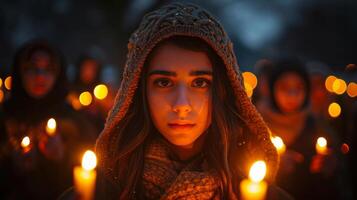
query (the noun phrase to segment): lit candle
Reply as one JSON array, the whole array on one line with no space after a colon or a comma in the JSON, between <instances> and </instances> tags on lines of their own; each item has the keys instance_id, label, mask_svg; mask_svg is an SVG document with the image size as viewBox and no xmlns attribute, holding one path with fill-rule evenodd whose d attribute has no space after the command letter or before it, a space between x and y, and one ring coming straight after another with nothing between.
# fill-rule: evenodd
<instances>
[{"instance_id":1,"label":"lit candle","mask_svg":"<svg viewBox=\"0 0 357 200\"><path fill-rule=\"evenodd\" d=\"M88 200L93 199L94 189L95 189L96 173L95 168L97 163L97 159L96 156L93 151L92 151L87 150L84 154L82 160L82 167L78 166L74 168L74 184L76 192L76 193L79 197L79 199L84 200Z\"/></svg>"},{"instance_id":2,"label":"lit candle","mask_svg":"<svg viewBox=\"0 0 357 200\"><path fill-rule=\"evenodd\" d=\"M244 200L261 200L265 199L267 188L268 187L267 183L263 180L266 174L266 165L264 161L256 161L252 166L250 169L249 174L249 179L245 179L240 183L241 198Z\"/></svg>"},{"instance_id":3,"label":"lit candle","mask_svg":"<svg viewBox=\"0 0 357 200\"><path fill-rule=\"evenodd\" d=\"M31 142L29 137L27 136L26 136L22 139L21 144L21 146L23 150L24 153L25 151L25 153L29 151L30 150L30 146Z\"/></svg>"},{"instance_id":4,"label":"lit candle","mask_svg":"<svg viewBox=\"0 0 357 200\"><path fill-rule=\"evenodd\" d=\"M57 127L56 122L57 121L53 118L50 118L47 122L46 130L47 134L51 136L55 135L56 129L56 125Z\"/></svg>"},{"instance_id":5,"label":"lit candle","mask_svg":"<svg viewBox=\"0 0 357 200\"><path fill-rule=\"evenodd\" d=\"M327 148L327 140L323 137L319 137L317 140L315 147L316 147L316 152L321 155L326 155L328 151Z\"/></svg>"},{"instance_id":6,"label":"lit candle","mask_svg":"<svg viewBox=\"0 0 357 200\"><path fill-rule=\"evenodd\" d=\"M271 139L273 144L277 150L279 154L283 154L285 152L286 148L286 147L283 141L279 136L274 136L276 137L272 137L272 139Z\"/></svg>"}]
</instances>

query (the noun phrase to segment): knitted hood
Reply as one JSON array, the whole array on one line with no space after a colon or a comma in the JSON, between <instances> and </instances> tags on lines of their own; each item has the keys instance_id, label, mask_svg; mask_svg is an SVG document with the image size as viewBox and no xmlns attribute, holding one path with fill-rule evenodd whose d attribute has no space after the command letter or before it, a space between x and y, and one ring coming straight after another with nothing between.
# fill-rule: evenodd
<instances>
[{"instance_id":1,"label":"knitted hood","mask_svg":"<svg viewBox=\"0 0 357 200\"><path fill-rule=\"evenodd\" d=\"M96 143L96 150L99 161L99 167L107 178L113 180L113 170L110 164L113 159L114 143L116 135L114 129L127 113L138 85L145 61L149 53L160 41L173 36L188 36L198 38L203 40L212 47L225 64L228 77L234 91L236 105L242 118L244 119L251 133L255 135L255 139L249 147L249 154L258 155L260 159L264 159L268 166L267 179L273 181L276 174L278 163L278 156L276 150L271 142L269 133L267 127L246 93L242 84L242 79L233 49L233 45L226 33L218 21L211 16L207 11L195 5L189 4L173 3L145 15L137 30L131 35L128 45L128 51L126 63L120 87L117 93L114 105L107 118L105 126Z\"/></svg>"}]
</instances>

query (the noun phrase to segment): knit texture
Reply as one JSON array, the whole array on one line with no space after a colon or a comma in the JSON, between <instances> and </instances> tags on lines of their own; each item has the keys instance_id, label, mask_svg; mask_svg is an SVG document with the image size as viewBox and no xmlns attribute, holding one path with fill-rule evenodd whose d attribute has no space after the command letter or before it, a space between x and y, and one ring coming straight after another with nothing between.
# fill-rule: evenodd
<instances>
[{"instance_id":1,"label":"knit texture","mask_svg":"<svg viewBox=\"0 0 357 200\"><path fill-rule=\"evenodd\" d=\"M164 200L175 199L219 199L220 196L218 188L220 185L220 179L218 174L214 171L208 169L203 156L199 155L187 163L183 163L176 159L174 157L167 143L162 139L156 139L148 147L145 153L145 162L143 176L143 184L145 191L145 195L146 199L160 199Z\"/></svg>"},{"instance_id":2,"label":"knit texture","mask_svg":"<svg viewBox=\"0 0 357 200\"><path fill-rule=\"evenodd\" d=\"M254 141L249 141L249 153L248 158L257 158L265 160L268 166L267 179L273 181L276 174L278 163L278 156L276 150L271 142L269 133L266 125L249 98L246 94L242 82L242 78L233 49L233 45L226 33L218 21L213 18L208 12L195 5L189 4L173 3L145 15L137 30L131 35L128 45L128 51L126 63L120 87L117 94L114 105L111 111L109 112L105 126L96 143L96 151L99 158L99 165L109 179L114 179L112 162L115 148L117 144L113 143L118 136L113 131L124 116L126 115L138 85L142 70L146 59L151 50L161 41L172 36L187 36L199 38L207 42L222 60L225 64L228 77L233 89L236 101L235 102L241 116L245 121L251 133L254 134ZM247 168L241 170L247 172Z\"/></svg>"}]
</instances>

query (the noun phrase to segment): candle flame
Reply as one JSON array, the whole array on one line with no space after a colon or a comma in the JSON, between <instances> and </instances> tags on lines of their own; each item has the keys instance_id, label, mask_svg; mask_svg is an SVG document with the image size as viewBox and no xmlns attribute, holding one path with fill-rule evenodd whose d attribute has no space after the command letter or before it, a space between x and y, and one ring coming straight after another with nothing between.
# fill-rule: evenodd
<instances>
[{"instance_id":1,"label":"candle flame","mask_svg":"<svg viewBox=\"0 0 357 200\"><path fill-rule=\"evenodd\" d=\"M51 129L55 129L56 127L56 120L54 118L50 118L47 123L47 126Z\"/></svg>"},{"instance_id":2,"label":"candle flame","mask_svg":"<svg viewBox=\"0 0 357 200\"><path fill-rule=\"evenodd\" d=\"M108 94L108 89L106 85L102 84L98 85L95 87L93 92L95 97L100 100L102 100L106 98Z\"/></svg>"},{"instance_id":3,"label":"candle flame","mask_svg":"<svg viewBox=\"0 0 357 200\"><path fill-rule=\"evenodd\" d=\"M249 173L249 177L252 181L257 183L263 180L266 174L266 166L265 162L260 160L255 162L250 169Z\"/></svg>"},{"instance_id":4,"label":"candle flame","mask_svg":"<svg viewBox=\"0 0 357 200\"><path fill-rule=\"evenodd\" d=\"M95 153L93 151L87 150L84 154L82 160L82 168L83 168L88 171L92 170L96 167L97 163L97 159Z\"/></svg>"},{"instance_id":5,"label":"candle flame","mask_svg":"<svg viewBox=\"0 0 357 200\"><path fill-rule=\"evenodd\" d=\"M272 137L272 140L271 138L273 144L278 151L279 153L283 153L284 152L286 147L285 146L285 145L283 141L279 136L274 136L276 137Z\"/></svg>"},{"instance_id":6,"label":"candle flame","mask_svg":"<svg viewBox=\"0 0 357 200\"><path fill-rule=\"evenodd\" d=\"M50 118L47 122L46 130L49 135L53 135L54 134L56 130L56 125L57 127L56 123L56 120L54 118Z\"/></svg>"},{"instance_id":7,"label":"candle flame","mask_svg":"<svg viewBox=\"0 0 357 200\"><path fill-rule=\"evenodd\" d=\"M26 136L22 139L21 143L21 147L25 148L29 146L30 144L30 138L27 136Z\"/></svg>"},{"instance_id":8,"label":"candle flame","mask_svg":"<svg viewBox=\"0 0 357 200\"><path fill-rule=\"evenodd\" d=\"M327 140L323 137L319 137L317 140L317 145L319 145L321 147L326 147L327 145Z\"/></svg>"}]
</instances>

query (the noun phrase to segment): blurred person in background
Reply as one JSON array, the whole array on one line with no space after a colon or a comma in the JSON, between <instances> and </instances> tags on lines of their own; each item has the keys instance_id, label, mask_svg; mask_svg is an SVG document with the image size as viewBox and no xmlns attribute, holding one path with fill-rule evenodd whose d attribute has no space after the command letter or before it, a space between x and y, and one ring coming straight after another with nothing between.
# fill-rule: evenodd
<instances>
[{"instance_id":1,"label":"blurred person in background","mask_svg":"<svg viewBox=\"0 0 357 200\"><path fill-rule=\"evenodd\" d=\"M277 136L281 137L285 144L287 149L281 156L281 161L277 179L277 184L294 196L297 199L347 199L352 197L348 187L349 183L344 176L345 173L344 162L340 155L339 150L340 142L333 130L320 125L319 123L308 110L309 106L310 94L311 86L308 74L302 62L295 59L286 59L276 62L273 70L269 77L270 99L269 104L262 104L258 108L269 127L273 136ZM327 155L321 155L316 153L315 146L318 137L326 137L329 147ZM341 187L348 188L342 191Z\"/></svg>"},{"instance_id":2,"label":"blurred person in background","mask_svg":"<svg viewBox=\"0 0 357 200\"><path fill-rule=\"evenodd\" d=\"M95 138L94 129L89 122L82 118L64 102L67 94L66 69L62 55L45 40L33 40L22 46L16 53L12 68L12 85L11 96L4 104L0 116L1 142L0 163L0 174L1 178L0 189L0 199L54 199L67 187L72 184L72 168L80 159L81 154L88 148L92 148ZM52 117L56 122L56 129L52 126L47 131L47 121Z\"/></svg>"},{"instance_id":3,"label":"blurred person in background","mask_svg":"<svg viewBox=\"0 0 357 200\"><path fill-rule=\"evenodd\" d=\"M95 86L99 84L101 80L102 69L103 69L101 62L97 59L92 56L85 55L81 55L76 65L76 73L73 87L76 91L80 91L93 90Z\"/></svg>"},{"instance_id":4,"label":"blurred person in background","mask_svg":"<svg viewBox=\"0 0 357 200\"><path fill-rule=\"evenodd\" d=\"M270 59L260 59L254 66L256 73L257 71L257 76L258 82L256 91L253 94L253 99L252 97L253 102L257 107L262 106L264 106L269 103L270 92L269 87L269 78L274 65Z\"/></svg>"},{"instance_id":5,"label":"blurred person in background","mask_svg":"<svg viewBox=\"0 0 357 200\"><path fill-rule=\"evenodd\" d=\"M92 98L91 102L87 105L82 105L77 107L74 104L74 108L78 110L96 126L97 130L102 130L105 120L107 113L111 107L113 103L114 99L114 88L107 84L108 93L104 99L97 99L94 94L94 89L99 85L104 83L101 78L104 68L99 60L92 56L85 55L80 57L80 58L76 65L76 72L75 79L72 85L70 95L69 101L73 101L73 99L79 99L79 96L84 92L88 92L91 94ZM97 131L97 135L100 133Z\"/></svg>"}]
</instances>

